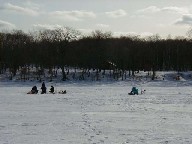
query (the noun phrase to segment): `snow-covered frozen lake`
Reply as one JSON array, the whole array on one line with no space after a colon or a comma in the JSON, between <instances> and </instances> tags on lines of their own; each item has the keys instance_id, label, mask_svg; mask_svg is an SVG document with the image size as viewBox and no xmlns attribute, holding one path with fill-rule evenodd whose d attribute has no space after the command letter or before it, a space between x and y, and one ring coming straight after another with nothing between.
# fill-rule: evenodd
<instances>
[{"instance_id":1,"label":"snow-covered frozen lake","mask_svg":"<svg viewBox=\"0 0 192 144\"><path fill-rule=\"evenodd\" d=\"M128 143L137 144L154 144L158 143L163 144L192 144L192 88L188 85L163 83L159 82L142 84L144 85L137 87L140 89L146 89L146 93L142 95L128 95L131 89L132 85L125 82L120 83L102 84L56 84L56 91L67 89L67 94L43 94L32 95L26 94L34 84L20 84L0 83L0 143L3 144L124 144ZM47 83L47 88L50 88L51 84ZM37 88L40 89L40 83Z\"/></svg>"}]
</instances>

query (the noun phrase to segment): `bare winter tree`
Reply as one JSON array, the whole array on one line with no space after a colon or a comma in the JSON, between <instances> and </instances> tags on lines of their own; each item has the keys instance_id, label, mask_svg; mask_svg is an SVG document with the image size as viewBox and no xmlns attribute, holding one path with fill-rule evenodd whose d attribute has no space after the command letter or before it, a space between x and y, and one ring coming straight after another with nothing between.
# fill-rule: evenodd
<instances>
[{"instance_id":1,"label":"bare winter tree","mask_svg":"<svg viewBox=\"0 0 192 144\"><path fill-rule=\"evenodd\" d=\"M81 34L80 32L72 28L68 27L61 27L63 28L58 28L53 31L54 41L56 44L57 42L57 46L58 50L57 48L58 56L59 58L58 63L62 70L62 76L63 76L62 80L65 81L67 79L65 71L65 67L68 63L71 58L68 51L69 46L70 42L74 41L72 40L77 40Z\"/></svg>"},{"instance_id":2,"label":"bare winter tree","mask_svg":"<svg viewBox=\"0 0 192 144\"><path fill-rule=\"evenodd\" d=\"M100 30L96 30L91 33L91 37L98 39L102 39L111 38L112 36L112 32L108 31L104 32Z\"/></svg>"}]
</instances>

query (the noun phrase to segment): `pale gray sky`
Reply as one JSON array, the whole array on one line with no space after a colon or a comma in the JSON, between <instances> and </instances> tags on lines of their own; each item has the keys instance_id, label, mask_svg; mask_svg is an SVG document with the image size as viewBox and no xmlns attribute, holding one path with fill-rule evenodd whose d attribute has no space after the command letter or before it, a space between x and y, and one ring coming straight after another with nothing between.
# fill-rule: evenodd
<instances>
[{"instance_id":1,"label":"pale gray sky","mask_svg":"<svg viewBox=\"0 0 192 144\"><path fill-rule=\"evenodd\" d=\"M161 36L165 36L169 35L176 36L185 36L190 27L192 23L192 0L0 0L0 30L9 29L20 29L26 32L36 29L43 28L51 28L63 26L68 26L80 30L84 32L90 32L96 30L111 31L115 35L122 35L132 34L147 35L158 34Z\"/></svg>"}]
</instances>

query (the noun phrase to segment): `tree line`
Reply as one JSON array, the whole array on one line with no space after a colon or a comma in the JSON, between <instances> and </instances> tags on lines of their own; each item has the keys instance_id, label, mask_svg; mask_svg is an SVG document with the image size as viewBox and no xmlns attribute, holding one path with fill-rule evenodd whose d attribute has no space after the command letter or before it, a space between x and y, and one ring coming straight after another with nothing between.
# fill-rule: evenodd
<instances>
[{"instance_id":1,"label":"tree line","mask_svg":"<svg viewBox=\"0 0 192 144\"><path fill-rule=\"evenodd\" d=\"M152 79L154 79L156 71L170 70L181 71L185 71L192 70L192 43L191 39L185 38L169 38L163 39L156 35L145 38L141 38L137 36L128 36L114 37L111 32L104 32L100 30L96 30L86 36L81 34L80 32L72 28L64 27L51 30L42 30L26 33L20 30L15 30L11 32L0 32L0 73L4 73L8 68L14 77L17 71L30 66L42 69L48 69L52 70L58 68L62 69L62 80L67 80L66 72L66 68L73 67L85 70L94 69L98 72L109 70L117 71L123 73L128 70L129 75L134 75L134 72L139 70L148 71L152 71L153 75Z\"/></svg>"}]
</instances>

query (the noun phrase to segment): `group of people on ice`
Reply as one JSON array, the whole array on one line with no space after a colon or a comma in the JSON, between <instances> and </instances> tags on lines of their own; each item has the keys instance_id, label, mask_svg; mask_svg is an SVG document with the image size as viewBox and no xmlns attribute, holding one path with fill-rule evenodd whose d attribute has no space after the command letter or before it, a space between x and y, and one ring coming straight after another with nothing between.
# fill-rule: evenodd
<instances>
[{"instance_id":1,"label":"group of people on ice","mask_svg":"<svg viewBox=\"0 0 192 144\"><path fill-rule=\"evenodd\" d=\"M138 95L139 93L139 92L138 88L134 87L132 87L132 89L130 93L127 94L132 95ZM37 94L38 92L38 90L36 86L33 86L31 91L26 94ZM46 94L46 89L47 89L44 82L43 81L41 88L42 92L41 90L41 94ZM55 94L54 88L52 85L49 91L49 93ZM66 94L66 90L62 91L57 92L60 94ZM141 94L144 94L146 90L141 90Z\"/></svg>"},{"instance_id":2,"label":"group of people on ice","mask_svg":"<svg viewBox=\"0 0 192 144\"><path fill-rule=\"evenodd\" d=\"M30 91L26 94L37 94L38 92L38 90L36 86L33 86L31 90L32 91ZM41 94L46 94L47 90L47 89L44 82L43 81L41 88ZM54 88L52 85L49 91L49 93L50 93L54 94L55 92ZM59 91L60 94L66 94L66 90L62 91Z\"/></svg>"}]
</instances>

